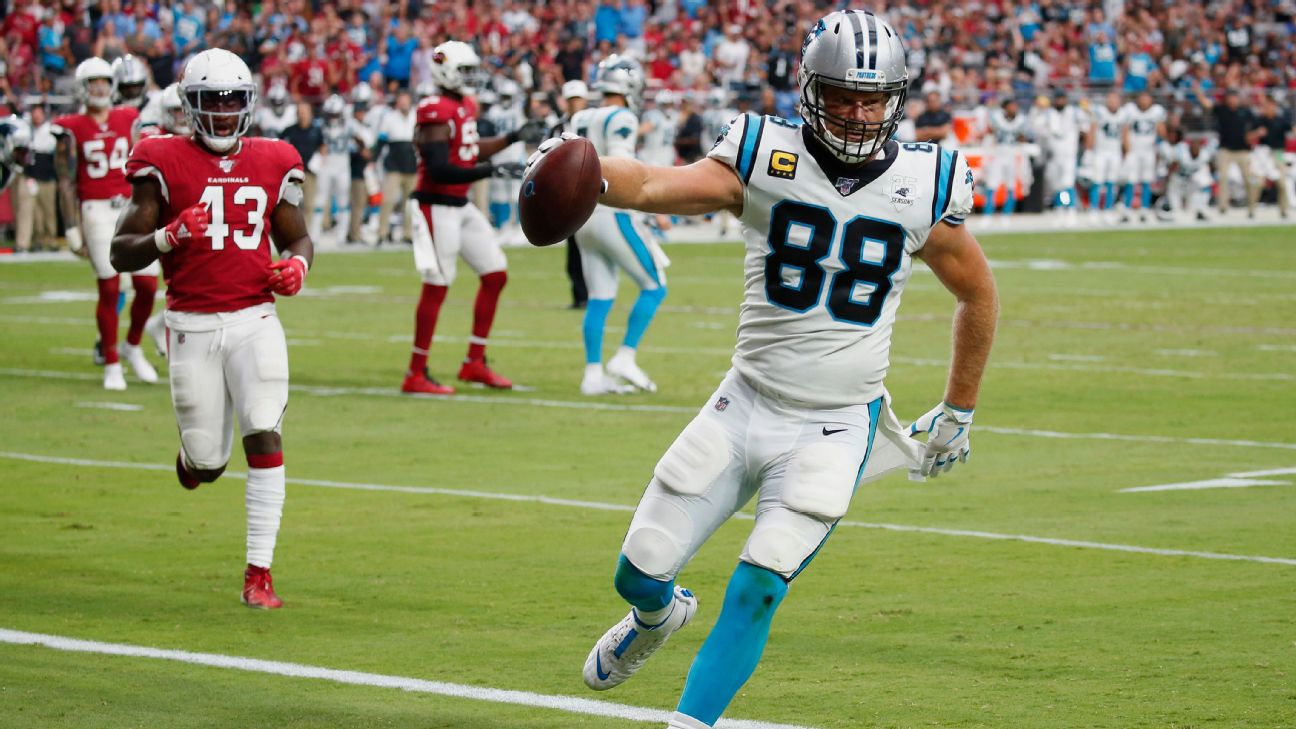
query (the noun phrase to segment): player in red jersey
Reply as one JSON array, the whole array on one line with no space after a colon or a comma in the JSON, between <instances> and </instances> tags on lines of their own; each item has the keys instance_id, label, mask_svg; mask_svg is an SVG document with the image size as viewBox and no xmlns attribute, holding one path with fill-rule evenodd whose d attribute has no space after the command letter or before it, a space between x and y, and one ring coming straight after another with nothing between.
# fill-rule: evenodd
<instances>
[{"instance_id":1,"label":"player in red jersey","mask_svg":"<svg viewBox=\"0 0 1296 729\"><path fill-rule=\"evenodd\" d=\"M55 157L61 211L71 249L89 257L99 285L96 318L104 365L104 389L123 391L126 387L117 349L120 278L108 259L113 231L131 188L123 173L135 133L138 110L132 107L112 108L113 76L110 64L96 57L82 62L75 71L76 90L86 111L54 119L52 129L58 138ZM141 381L155 383L158 375L139 347L157 290L158 265L150 263L129 271L136 294L131 310L127 342L121 353Z\"/></svg>"},{"instance_id":2,"label":"player in red jersey","mask_svg":"<svg viewBox=\"0 0 1296 729\"><path fill-rule=\"evenodd\" d=\"M247 563L242 601L250 607L277 608L283 604L274 592L270 571L284 500L285 473L280 432L288 395L288 362L285 335L275 312L274 295L298 294L313 258L313 248L301 209L304 174L300 155L286 142L245 136L251 124L257 86L245 62L227 50L213 49L195 55L185 67L179 93L194 136L166 135L141 140L126 165L133 192L112 244L112 265L125 271L160 259L167 279L167 318L171 393L182 443L175 467L181 484L190 490L220 477L231 455L234 421L237 417L247 462ZM280 252L279 261L272 261L271 244Z\"/></svg>"},{"instance_id":3,"label":"player in red jersey","mask_svg":"<svg viewBox=\"0 0 1296 729\"><path fill-rule=\"evenodd\" d=\"M454 390L429 377L426 370L428 353L441 305L456 274L457 258L461 255L482 281L476 297L469 349L457 378L495 388L512 388L512 382L488 368L485 349L501 292L507 280L507 262L494 231L483 214L467 200L468 189L472 182L495 175L520 177L525 165L514 163L495 165L482 161L532 133L544 134L539 122L531 122L510 134L484 139L478 137L476 100L471 95L480 60L468 44L450 41L435 47L430 70L439 92L422 100L417 107L414 143L420 154L415 189L406 209L406 219L411 221L415 265L424 281L416 313L416 329L409 366L401 390L406 393L451 394Z\"/></svg>"}]
</instances>

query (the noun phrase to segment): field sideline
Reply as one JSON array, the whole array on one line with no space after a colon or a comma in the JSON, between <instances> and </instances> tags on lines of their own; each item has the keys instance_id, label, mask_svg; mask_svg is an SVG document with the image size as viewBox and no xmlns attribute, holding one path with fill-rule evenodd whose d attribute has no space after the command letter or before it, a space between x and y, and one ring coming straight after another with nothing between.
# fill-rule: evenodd
<instances>
[{"instance_id":1,"label":"field sideline","mask_svg":"<svg viewBox=\"0 0 1296 729\"><path fill-rule=\"evenodd\" d=\"M626 685L604 695L585 690L578 673L592 641L625 611L610 585L617 550L634 504L657 458L718 383L727 367L741 292L741 248L731 244L670 246L669 295L639 358L662 388L656 395L581 398L580 312L568 311L560 251L509 250L511 270L492 344L491 364L523 386L511 394L464 388L453 399L402 398L396 391L407 356L418 283L407 251L320 256L306 295L278 306L290 341L293 387L284 436L290 489L274 572L286 609L262 614L238 605L243 542L242 460L237 451L226 477L191 494L177 487L170 465L178 443L165 385L105 393L89 360L94 293L84 261L0 265L0 415L5 423L0 465L0 690L6 727L646 727L672 709L692 657L713 621L750 520L726 525L679 580L700 596L700 616ZM737 727L1296 727L1296 326L1296 253L1289 228L999 235L982 237L1000 285L1004 313L973 432L972 463L925 485L895 475L861 489L845 522L784 602L762 665L728 712ZM921 269L905 290L888 384L901 418L914 418L941 396L953 300ZM452 288L429 362L433 374L450 381L465 348L474 284L468 276ZM634 288L626 281L609 324L623 324Z\"/></svg>"}]
</instances>

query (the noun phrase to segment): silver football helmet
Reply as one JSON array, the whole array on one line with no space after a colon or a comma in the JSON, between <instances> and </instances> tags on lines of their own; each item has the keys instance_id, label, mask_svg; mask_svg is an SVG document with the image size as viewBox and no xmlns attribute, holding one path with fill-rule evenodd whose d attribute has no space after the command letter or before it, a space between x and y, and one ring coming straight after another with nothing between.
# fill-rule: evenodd
<instances>
[{"instance_id":1,"label":"silver football helmet","mask_svg":"<svg viewBox=\"0 0 1296 729\"><path fill-rule=\"evenodd\" d=\"M158 125L165 131L176 136L189 136L192 132L192 127L188 116L185 112L177 83L172 83L162 91L159 102L161 118Z\"/></svg>"},{"instance_id":2,"label":"silver football helmet","mask_svg":"<svg viewBox=\"0 0 1296 729\"><path fill-rule=\"evenodd\" d=\"M20 118L15 116L9 116L0 121L0 163L18 173L21 168L31 164L33 160L32 143L32 133L28 124ZM11 174L6 181L12 181L13 177Z\"/></svg>"},{"instance_id":3,"label":"silver football helmet","mask_svg":"<svg viewBox=\"0 0 1296 729\"><path fill-rule=\"evenodd\" d=\"M909 81L904 47L897 32L883 19L866 10L844 10L831 13L817 22L804 41L798 78L801 91L801 116L815 136L835 157L848 164L861 164L867 161L891 138L904 114ZM827 85L852 91L877 92L887 94L884 119L877 122L863 122L832 115L824 108L823 89ZM833 133L833 127L844 132L844 136Z\"/></svg>"},{"instance_id":4,"label":"silver football helmet","mask_svg":"<svg viewBox=\"0 0 1296 729\"><path fill-rule=\"evenodd\" d=\"M595 75L594 90L604 95L615 94L623 97L631 111L637 114L641 103L645 83L641 67L632 59L614 54L609 56L599 63Z\"/></svg>"},{"instance_id":5,"label":"silver football helmet","mask_svg":"<svg viewBox=\"0 0 1296 729\"><path fill-rule=\"evenodd\" d=\"M146 88L149 78L148 69L142 60L135 56L129 54L116 58L111 65L113 77L113 103L120 105L125 105L140 108L147 102Z\"/></svg>"}]
</instances>

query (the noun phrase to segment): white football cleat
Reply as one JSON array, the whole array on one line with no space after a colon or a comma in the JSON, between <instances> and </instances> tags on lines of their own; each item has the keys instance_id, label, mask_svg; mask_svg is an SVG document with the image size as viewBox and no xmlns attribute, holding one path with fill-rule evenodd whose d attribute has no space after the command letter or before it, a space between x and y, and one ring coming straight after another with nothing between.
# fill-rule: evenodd
<instances>
[{"instance_id":1,"label":"white football cleat","mask_svg":"<svg viewBox=\"0 0 1296 729\"><path fill-rule=\"evenodd\" d=\"M657 392L657 386L642 369L637 366L634 350L622 347L607 364L606 369L608 374L623 379L638 389L650 392Z\"/></svg>"},{"instance_id":2,"label":"white football cleat","mask_svg":"<svg viewBox=\"0 0 1296 729\"><path fill-rule=\"evenodd\" d=\"M103 386L105 390L118 391L123 391L127 389L127 385L124 376L121 363L104 364L104 375Z\"/></svg>"},{"instance_id":3,"label":"white football cleat","mask_svg":"<svg viewBox=\"0 0 1296 729\"><path fill-rule=\"evenodd\" d=\"M121 356L127 362L138 379L145 383L154 384L158 382L158 374L151 364L147 360L141 348L137 345L124 344L121 348Z\"/></svg>"},{"instance_id":4,"label":"white football cleat","mask_svg":"<svg viewBox=\"0 0 1296 729\"><path fill-rule=\"evenodd\" d=\"M635 391L632 386L623 384L609 377L596 365L587 368L580 387L581 393L588 396L611 394L627 394Z\"/></svg>"},{"instance_id":5,"label":"white football cleat","mask_svg":"<svg viewBox=\"0 0 1296 729\"><path fill-rule=\"evenodd\" d=\"M583 672L585 683L593 690L606 690L621 684L637 671L650 656L676 631L688 624L696 611L697 599L686 589L676 586L670 613L659 625L649 627L640 622L634 609L602 636L588 655Z\"/></svg>"},{"instance_id":6,"label":"white football cleat","mask_svg":"<svg viewBox=\"0 0 1296 729\"><path fill-rule=\"evenodd\" d=\"M145 332L152 340L155 346L155 351L158 356L163 359L167 359L167 329L163 314L156 314L150 317L145 326Z\"/></svg>"}]
</instances>

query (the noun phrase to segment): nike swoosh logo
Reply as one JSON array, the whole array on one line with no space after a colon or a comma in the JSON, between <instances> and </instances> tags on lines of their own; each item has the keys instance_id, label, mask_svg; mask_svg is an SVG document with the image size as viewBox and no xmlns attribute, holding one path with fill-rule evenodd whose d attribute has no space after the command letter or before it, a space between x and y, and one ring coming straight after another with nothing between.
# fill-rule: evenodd
<instances>
[{"instance_id":1,"label":"nike swoosh logo","mask_svg":"<svg viewBox=\"0 0 1296 729\"><path fill-rule=\"evenodd\" d=\"M827 436L845 431L847 428L836 429L830 430L825 425L822 429L822 435Z\"/></svg>"},{"instance_id":2,"label":"nike swoosh logo","mask_svg":"<svg viewBox=\"0 0 1296 729\"><path fill-rule=\"evenodd\" d=\"M601 666L601 655L596 654L596 673L600 681L601 680L607 680L610 676L610 672L604 672Z\"/></svg>"}]
</instances>

